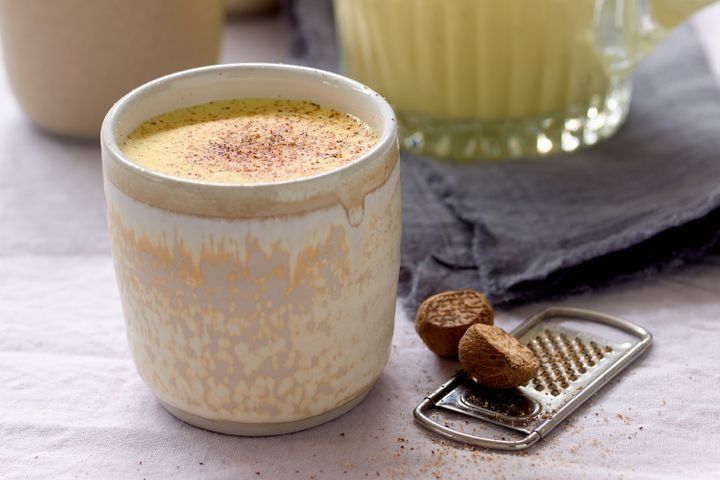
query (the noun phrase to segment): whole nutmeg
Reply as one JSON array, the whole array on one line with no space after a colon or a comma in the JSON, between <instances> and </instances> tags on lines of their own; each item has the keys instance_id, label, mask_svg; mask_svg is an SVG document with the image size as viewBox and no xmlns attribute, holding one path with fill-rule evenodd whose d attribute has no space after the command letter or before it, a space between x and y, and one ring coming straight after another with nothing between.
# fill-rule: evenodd
<instances>
[{"instance_id":1,"label":"whole nutmeg","mask_svg":"<svg viewBox=\"0 0 720 480\"><path fill-rule=\"evenodd\" d=\"M515 338L498 327L480 324L475 324L468 329L459 343L459 360L469 376L479 384L493 388L510 388L522 385L535 376L539 367L538 359L532 351Z\"/></svg>"},{"instance_id":2,"label":"whole nutmeg","mask_svg":"<svg viewBox=\"0 0 720 480\"><path fill-rule=\"evenodd\" d=\"M460 290L440 293L428 298L423 302L418 310L415 323L416 331L429 349L439 356L457 358L459 341L470 326L478 323L492 325L494 321L494 311L484 295L474 290Z\"/></svg>"}]
</instances>

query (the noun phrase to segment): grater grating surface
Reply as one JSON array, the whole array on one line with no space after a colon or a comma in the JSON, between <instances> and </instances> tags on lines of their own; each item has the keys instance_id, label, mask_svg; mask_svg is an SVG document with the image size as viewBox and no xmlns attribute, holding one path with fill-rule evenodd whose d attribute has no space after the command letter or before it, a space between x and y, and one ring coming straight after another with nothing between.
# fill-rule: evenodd
<instances>
[{"instance_id":1,"label":"grater grating surface","mask_svg":"<svg viewBox=\"0 0 720 480\"><path fill-rule=\"evenodd\" d=\"M420 403L414 412L416 419L424 426L449 438L490 448L509 450L519 450L529 447L558 424L648 347L652 338L645 329L624 320L588 310L564 308L551 308L531 317L512 333L535 353L541 363L538 375L527 384L511 390L500 390L481 387L470 379L465 372L461 372ZM496 440L463 433L432 419L429 414L432 409L445 410L498 425L526 435L523 440L516 441ZM633 341L619 343L610 341L587 332L563 327L552 320L569 319L585 320L610 326L633 336Z\"/></svg>"}]
</instances>

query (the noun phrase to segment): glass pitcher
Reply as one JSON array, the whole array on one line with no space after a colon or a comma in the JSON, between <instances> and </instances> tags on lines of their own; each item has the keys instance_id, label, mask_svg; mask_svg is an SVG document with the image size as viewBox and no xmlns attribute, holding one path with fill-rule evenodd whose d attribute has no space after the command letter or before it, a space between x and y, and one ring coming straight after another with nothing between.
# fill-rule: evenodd
<instances>
[{"instance_id":1,"label":"glass pitcher","mask_svg":"<svg viewBox=\"0 0 720 480\"><path fill-rule=\"evenodd\" d=\"M631 92L631 71L642 57L687 16L713 0L333 0L345 73L372 87L388 98L397 111L404 148L437 157L469 160L542 155L572 151L591 145L614 134L627 116Z\"/></svg>"}]
</instances>

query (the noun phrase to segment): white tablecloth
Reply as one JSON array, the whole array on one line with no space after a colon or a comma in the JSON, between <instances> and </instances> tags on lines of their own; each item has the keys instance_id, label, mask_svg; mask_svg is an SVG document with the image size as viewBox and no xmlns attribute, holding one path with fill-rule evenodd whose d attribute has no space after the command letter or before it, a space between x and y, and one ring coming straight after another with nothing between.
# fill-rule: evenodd
<instances>
[{"instance_id":1,"label":"white tablecloth","mask_svg":"<svg viewBox=\"0 0 720 480\"><path fill-rule=\"evenodd\" d=\"M380 380L360 406L337 420L305 432L272 438L239 438L210 433L181 423L163 410L136 374L125 342L123 321L109 251L97 145L68 142L39 133L26 121L11 96L5 77L0 75L0 478L198 478L367 478L720 478L720 260L714 258L647 280L623 285L559 302L604 311L641 323L656 335L650 351L539 446L524 454L504 454L469 450L426 433L412 422L411 408L457 369L456 363L438 360L423 347L403 311L398 312L392 358ZM256 18L228 29L225 60L278 60L284 56L282 21ZM498 325L510 328L545 305L533 305L498 313Z\"/></svg>"}]
</instances>

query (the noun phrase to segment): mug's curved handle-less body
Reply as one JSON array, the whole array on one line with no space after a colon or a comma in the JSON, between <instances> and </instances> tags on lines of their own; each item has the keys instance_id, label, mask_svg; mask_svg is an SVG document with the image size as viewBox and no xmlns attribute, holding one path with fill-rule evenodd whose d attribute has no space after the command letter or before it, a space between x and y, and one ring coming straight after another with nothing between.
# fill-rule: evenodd
<instances>
[{"instance_id":1,"label":"mug's curved handle-less body","mask_svg":"<svg viewBox=\"0 0 720 480\"><path fill-rule=\"evenodd\" d=\"M507 391L490 390L479 386L464 372L459 373L421 401L413 411L416 421L424 427L451 440L494 450L523 451L539 441L647 349L652 341L652 336L646 329L621 318L593 311L575 308L552 307L532 316L511 333L536 353L540 361L538 376L526 385ZM498 425L522 435L515 440L499 439L462 431L453 427L452 422L434 418L433 413L447 412ZM596 323L628 336L631 340L617 343L584 331L580 331L557 325L557 320Z\"/></svg>"}]
</instances>

